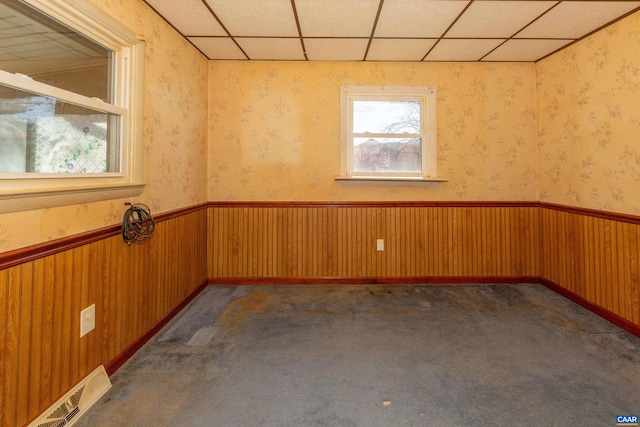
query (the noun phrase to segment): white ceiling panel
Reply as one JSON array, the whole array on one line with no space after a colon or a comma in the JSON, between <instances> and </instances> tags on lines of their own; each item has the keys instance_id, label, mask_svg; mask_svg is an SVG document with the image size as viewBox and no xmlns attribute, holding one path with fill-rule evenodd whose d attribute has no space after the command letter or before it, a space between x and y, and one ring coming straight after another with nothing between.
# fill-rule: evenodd
<instances>
[{"instance_id":1,"label":"white ceiling panel","mask_svg":"<svg viewBox=\"0 0 640 427\"><path fill-rule=\"evenodd\" d=\"M274 36L285 37L298 37L298 32L290 0L205 0L213 10L232 36L245 36L268 37Z\"/></svg>"},{"instance_id":2,"label":"white ceiling panel","mask_svg":"<svg viewBox=\"0 0 640 427\"><path fill-rule=\"evenodd\" d=\"M435 47L426 58L425 61L477 61L506 40L502 39L442 39Z\"/></svg>"},{"instance_id":3,"label":"white ceiling panel","mask_svg":"<svg viewBox=\"0 0 640 427\"><path fill-rule=\"evenodd\" d=\"M368 44L368 38L356 39L338 39L316 38L312 39L306 38L304 41L308 59L322 61L362 61Z\"/></svg>"},{"instance_id":4,"label":"white ceiling panel","mask_svg":"<svg viewBox=\"0 0 640 427\"><path fill-rule=\"evenodd\" d=\"M179 2L174 0L147 0L147 3L163 16L171 16L170 22L175 27L185 36L226 36L226 33L203 3L201 0L180 0Z\"/></svg>"},{"instance_id":5,"label":"white ceiling panel","mask_svg":"<svg viewBox=\"0 0 640 427\"><path fill-rule=\"evenodd\" d=\"M373 28L380 0L296 0L295 4L303 37L370 37Z\"/></svg>"},{"instance_id":6,"label":"white ceiling panel","mask_svg":"<svg viewBox=\"0 0 640 427\"><path fill-rule=\"evenodd\" d=\"M640 6L640 2L608 1L584 1L568 2L564 1L521 32L517 34L517 38L579 38L624 14Z\"/></svg>"},{"instance_id":7,"label":"white ceiling panel","mask_svg":"<svg viewBox=\"0 0 640 427\"><path fill-rule=\"evenodd\" d=\"M375 32L374 37L404 37L409 38L432 37L440 37L469 2L460 0L439 1L427 0L392 0L384 3Z\"/></svg>"},{"instance_id":8,"label":"white ceiling panel","mask_svg":"<svg viewBox=\"0 0 640 427\"><path fill-rule=\"evenodd\" d=\"M558 2L555 1L475 1L466 11L447 33L446 38L509 38Z\"/></svg>"},{"instance_id":9,"label":"white ceiling panel","mask_svg":"<svg viewBox=\"0 0 640 427\"><path fill-rule=\"evenodd\" d=\"M238 59L236 60L246 59L245 55L242 52L236 45L230 37L189 37L188 40L205 54L209 59L232 60Z\"/></svg>"},{"instance_id":10,"label":"white ceiling panel","mask_svg":"<svg viewBox=\"0 0 640 427\"><path fill-rule=\"evenodd\" d=\"M373 39L367 56L367 60L378 61L420 61L436 42L436 39Z\"/></svg>"},{"instance_id":11,"label":"white ceiling panel","mask_svg":"<svg viewBox=\"0 0 640 427\"><path fill-rule=\"evenodd\" d=\"M196 46L214 59L306 60L299 38L303 38L307 52L306 59L323 61L419 61L432 49L425 61L536 61L561 48L572 43L634 11L640 20L640 0L261 0L144 0ZM0 51L11 48L10 41L0 38ZM366 45L370 47L365 59ZM197 36L215 36L208 39ZM508 40L503 46L501 40Z\"/></svg>"},{"instance_id":12,"label":"white ceiling panel","mask_svg":"<svg viewBox=\"0 0 640 427\"><path fill-rule=\"evenodd\" d=\"M305 60L301 43L299 38L237 38L236 40L251 60Z\"/></svg>"},{"instance_id":13,"label":"white ceiling panel","mask_svg":"<svg viewBox=\"0 0 640 427\"><path fill-rule=\"evenodd\" d=\"M541 40L519 39L513 39L508 41L497 49L485 57L482 61L534 61L547 55L573 41L571 40Z\"/></svg>"}]
</instances>

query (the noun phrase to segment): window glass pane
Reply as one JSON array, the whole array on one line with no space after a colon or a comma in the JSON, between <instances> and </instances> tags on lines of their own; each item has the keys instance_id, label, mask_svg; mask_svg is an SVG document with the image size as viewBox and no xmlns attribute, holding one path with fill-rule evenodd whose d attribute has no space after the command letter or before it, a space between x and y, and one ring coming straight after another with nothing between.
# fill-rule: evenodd
<instances>
[{"instance_id":1,"label":"window glass pane","mask_svg":"<svg viewBox=\"0 0 640 427\"><path fill-rule=\"evenodd\" d=\"M368 132L373 133L411 133L415 134L421 132L420 109L420 102L416 101L353 101L353 133L360 133Z\"/></svg>"},{"instance_id":2,"label":"window glass pane","mask_svg":"<svg viewBox=\"0 0 640 427\"><path fill-rule=\"evenodd\" d=\"M112 73L113 52L30 7L16 0L2 0L0 6L0 69L8 72L25 74L37 81L90 97L98 98L109 103L113 103L110 81Z\"/></svg>"},{"instance_id":3,"label":"window glass pane","mask_svg":"<svg viewBox=\"0 0 640 427\"><path fill-rule=\"evenodd\" d=\"M381 172L422 172L422 143L421 139L417 138L408 139L404 138L354 138L354 172L366 172L370 171Z\"/></svg>"},{"instance_id":4,"label":"window glass pane","mask_svg":"<svg viewBox=\"0 0 640 427\"><path fill-rule=\"evenodd\" d=\"M0 173L92 173L119 172L119 136L120 117L118 116L62 102L56 99L0 86Z\"/></svg>"}]
</instances>

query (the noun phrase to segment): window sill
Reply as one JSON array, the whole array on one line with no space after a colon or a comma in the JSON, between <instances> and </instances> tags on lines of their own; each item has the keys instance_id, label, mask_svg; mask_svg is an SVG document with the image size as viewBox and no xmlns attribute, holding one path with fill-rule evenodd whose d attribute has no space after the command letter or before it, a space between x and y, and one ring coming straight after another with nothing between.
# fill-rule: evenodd
<instances>
[{"instance_id":1,"label":"window sill","mask_svg":"<svg viewBox=\"0 0 640 427\"><path fill-rule=\"evenodd\" d=\"M143 192L144 184L113 184L99 186L75 188L66 188L29 191L10 193L0 193L0 213L7 213L69 205L138 196Z\"/></svg>"},{"instance_id":2,"label":"window sill","mask_svg":"<svg viewBox=\"0 0 640 427\"><path fill-rule=\"evenodd\" d=\"M372 176L335 176L335 181L364 181L366 182L371 181L394 182L413 182L411 183L420 182L429 183L448 182L448 179L440 177L406 177Z\"/></svg>"}]
</instances>

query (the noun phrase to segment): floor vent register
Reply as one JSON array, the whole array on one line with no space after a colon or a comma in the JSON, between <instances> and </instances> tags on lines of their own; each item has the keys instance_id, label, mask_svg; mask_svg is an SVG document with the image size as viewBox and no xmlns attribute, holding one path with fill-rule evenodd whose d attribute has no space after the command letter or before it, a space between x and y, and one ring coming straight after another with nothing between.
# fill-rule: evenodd
<instances>
[{"instance_id":1,"label":"floor vent register","mask_svg":"<svg viewBox=\"0 0 640 427\"><path fill-rule=\"evenodd\" d=\"M92 372L72 389L52 405L35 420L27 426L29 427L56 427L71 426L103 395L111 388L111 382L102 364Z\"/></svg>"}]
</instances>

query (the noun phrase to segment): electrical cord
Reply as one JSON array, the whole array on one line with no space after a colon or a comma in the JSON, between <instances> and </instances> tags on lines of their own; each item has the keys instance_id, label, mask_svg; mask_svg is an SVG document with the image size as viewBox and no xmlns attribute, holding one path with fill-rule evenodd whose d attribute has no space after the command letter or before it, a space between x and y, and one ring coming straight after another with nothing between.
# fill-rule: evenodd
<instances>
[{"instance_id":1,"label":"electrical cord","mask_svg":"<svg viewBox=\"0 0 640 427\"><path fill-rule=\"evenodd\" d=\"M125 203L132 206L130 206L124 214L122 229L123 240L129 245L133 243L140 243L153 234L155 230L155 222L152 218L149 207L141 203L135 204Z\"/></svg>"}]
</instances>

